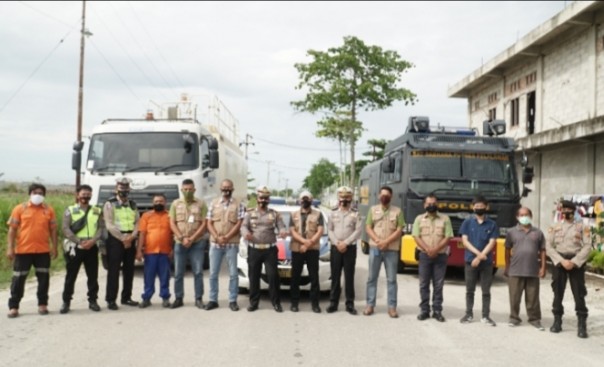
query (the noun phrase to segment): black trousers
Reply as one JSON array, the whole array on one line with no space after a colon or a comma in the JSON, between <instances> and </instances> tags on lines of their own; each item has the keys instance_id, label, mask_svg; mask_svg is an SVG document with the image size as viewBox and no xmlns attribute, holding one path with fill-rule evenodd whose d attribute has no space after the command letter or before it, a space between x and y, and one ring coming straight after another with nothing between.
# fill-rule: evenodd
<instances>
[{"instance_id":1,"label":"black trousers","mask_svg":"<svg viewBox=\"0 0 604 367\"><path fill-rule=\"evenodd\" d=\"M64 302L70 302L74 292L74 287L81 265L84 264L85 271L87 276L88 300L90 302L96 301L98 297L99 286L98 281L98 267L99 263L98 256L98 248L96 245L87 250L75 248L75 256L71 256L67 253L64 253L64 256L66 264L66 273L62 298Z\"/></svg>"},{"instance_id":2,"label":"black trousers","mask_svg":"<svg viewBox=\"0 0 604 367\"><path fill-rule=\"evenodd\" d=\"M249 247L248 250L248 274L250 283L249 288L250 294L249 292L250 305L254 306L258 306L260 295L260 282L262 266L264 264L269 285L269 295L273 305L280 304L280 297L279 293L280 289L280 283L277 269L278 259L278 251L276 247L262 250Z\"/></svg>"},{"instance_id":3,"label":"black trousers","mask_svg":"<svg viewBox=\"0 0 604 367\"><path fill-rule=\"evenodd\" d=\"M20 302L23 297L25 284L27 276L32 265L34 266L38 284L37 293L38 305L48 305L49 278L50 258L50 253L38 253L36 254L16 254L14 259L13 268L13 274L11 286L11 296L8 302L9 309L19 309Z\"/></svg>"},{"instance_id":4,"label":"black trousers","mask_svg":"<svg viewBox=\"0 0 604 367\"><path fill-rule=\"evenodd\" d=\"M121 295L121 301L125 301L131 299L134 273L134 266L136 251L136 245L134 241L131 247L126 249L121 241L109 234L106 245L108 268L106 290L106 296L105 298L107 302L116 302L119 286L119 275L121 266L123 281L123 289Z\"/></svg>"},{"instance_id":5,"label":"black trousers","mask_svg":"<svg viewBox=\"0 0 604 367\"><path fill-rule=\"evenodd\" d=\"M335 246L331 246L331 256L330 260L331 274L330 304L337 306L339 302L341 291L341 279L342 269L344 273L346 306L353 306L355 297L354 278L357 253L357 245L347 246L347 251L343 253L340 253Z\"/></svg>"},{"instance_id":6,"label":"black trousers","mask_svg":"<svg viewBox=\"0 0 604 367\"><path fill-rule=\"evenodd\" d=\"M562 304L566 287L567 279L570 283L571 289L574 298L576 315L579 317L587 317L588 311L585 301L585 297L587 294L587 290L585 286L585 266L578 268L574 268L568 271L559 264L552 269L552 289L554 294L553 307L552 311L555 316L562 316L564 313L564 308Z\"/></svg>"},{"instance_id":7,"label":"black trousers","mask_svg":"<svg viewBox=\"0 0 604 367\"><path fill-rule=\"evenodd\" d=\"M296 252L292 252L292 276L290 288L291 301L292 305L297 305L300 298L300 292L301 274L305 263L306 263L311 287L310 288L310 299L313 306L318 306L319 302L319 277L318 273L319 269L319 250L309 250L304 253Z\"/></svg>"}]
</instances>

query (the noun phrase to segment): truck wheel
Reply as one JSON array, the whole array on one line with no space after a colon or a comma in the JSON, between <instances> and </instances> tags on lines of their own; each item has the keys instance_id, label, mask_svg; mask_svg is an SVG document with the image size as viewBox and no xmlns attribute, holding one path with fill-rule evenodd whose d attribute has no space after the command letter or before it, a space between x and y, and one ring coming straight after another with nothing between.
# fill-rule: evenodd
<instances>
[{"instance_id":1,"label":"truck wheel","mask_svg":"<svg viewBox=\"0 0 604 367\"><path fill-rule=\"evenodd\" d=\"M361 249L364 254L369 254L369 244L367 242L363 241L361 241Z\"/></svg>"},{"instance_id":2,"label":"truck wheel","mask_svg":"<svg viewBox=\"0 0 604 367\"><path fill-rule=\"evenodd\" d=\"M403 272L405 268L405 263L403 261L399 260L397 268L397 273L403 273Z\"/></svg>"}]
</instances>

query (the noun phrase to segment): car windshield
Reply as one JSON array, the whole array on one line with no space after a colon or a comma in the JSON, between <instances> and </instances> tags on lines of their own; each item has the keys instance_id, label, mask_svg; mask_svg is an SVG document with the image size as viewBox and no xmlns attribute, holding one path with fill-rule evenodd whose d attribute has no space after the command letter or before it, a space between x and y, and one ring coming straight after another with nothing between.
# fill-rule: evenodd
<instances>
[{"instance_id":1,"label":"car windshield","mask_svg":"<svg viewBox=\"0 0 604 367\"><path fill-rule=\"evenodd\" d=\"M132 133L111 133L95 134L91 139L87 169L98 172L162 172L192 170L199 167L199 143L196 135L191 133L176 132L172 133L136 132L136 136Z\"/></svg>"},{"instance_id":2,"label":"car windshield","mask_svg":"<svg viewBox=\"0 0 604 367\"><path fill-rule=\"evenodd\" d=\"M513 166L509 155L500 153L473 153L421 151L412 151L411 156L411 177L410 190L423 195L431 193L460 194L466 194L470 192L478 192L492 196L507 196L516 195L516 187Z\"/></svg>"}]
</instances>

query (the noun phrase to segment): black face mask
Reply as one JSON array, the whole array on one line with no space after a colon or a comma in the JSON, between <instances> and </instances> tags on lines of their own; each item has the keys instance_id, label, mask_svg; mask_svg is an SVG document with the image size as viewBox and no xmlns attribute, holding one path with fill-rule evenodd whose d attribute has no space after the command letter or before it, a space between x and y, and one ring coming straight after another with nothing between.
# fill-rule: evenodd
<instances>
[{"instance_id":1,"label":"black face mask","mask_svg":"<svg viewBox=\"0 0 604 367\"><path fill-rule=\"evenodd\" d=\"M563 214L565 219L570 220L570 219L574 219L574 212L564 212Z\"/></svg>"},{"instance_id":2,"label":"black face mask","mask_svg":"<svg viewBox=\"0 0 604 367\"><path fill-rule=\"evenodd\" d=\"M82 204L88 204L91 199L91 197L90 197L84 196L86 197L80 197L79 200Z\"/></svg>"},{"instance_id":3,"label":"black face mask","mask_svg":"<svg viewBox=\"0 0 604 367\"><path fill-rule=\"evenodd\" d=\"M232 194L232 190L221 190L222 193L224 197L230 198Z\"/></svg>"},{"instance_id":4,"label":"black face mask","mask_svg":"<svg viewBox=\"0 0 604 367\"><path fill-rule=\"evenodd\" d=\"M479 216L483 216L486 212L486 209L476 209L475 208L474 213Z\"/></svg>"},{"instance_id":5,"label":"black face mask","mask_svg":"<svg viewBox=\"0 0 604 367\"><path fill-rule=\"evenodd\" d=\"M435 205L429 205L426 207L426 211L429 213L435 213L437 210L437 206Z\"/></svg>"},{"instance_id":6,"label":"black face mask","mask_svg":"<svg viewBox=\"0 0 604 367\"><path fill-rule=\"evenodd\" d=\"M156 212L160 212L165 210L165 205L161 204L155 204L154 203L153 208Z\"/></svg>"},{"instance_id":7,"label":"black face mask","mask_svg":"<svg viewBox=\"0 0 604 367\"><path fill-rule=\"evenodd\" d=\"M302 207L306 209L310 208L311 204L311 202L307 200L303 200L301 203Z\"/></svg>"},{"instance_id":8,"label":"black face mask","mask_svg":"<svg viewBox=\"0 0 604 367\"><path fill-rule=\"evenodd\" d=\"M123 190L121 190L117 192L119 197L123 198L127 198L129 195L129 191Z\"/></svg>"},{"instance_id":9,"label":"black face mask","mask_svg":"<svg viewBox=\"0 0 604 367\"><path fill-rule=\"evenodd\" d=\"M343 207L347 207L351 202L350 200L341 200L340 203Z\"/></svg>"},{"instance_id":10,"label":"black face mask","mask_svg":"<svg viewBox=\"0 0 604 367\"><path fill-rule=\"evenodd\" d=\"M266 200L259 200L258 203L259 204L261 208L266 208L268 205L268 200L264 201Z\"/></svg>"}]
</instances>

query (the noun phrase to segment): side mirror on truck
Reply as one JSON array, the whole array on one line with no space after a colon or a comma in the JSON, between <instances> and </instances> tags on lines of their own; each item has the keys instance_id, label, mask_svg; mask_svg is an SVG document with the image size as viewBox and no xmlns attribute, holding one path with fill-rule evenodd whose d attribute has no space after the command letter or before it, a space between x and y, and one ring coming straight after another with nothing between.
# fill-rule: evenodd
<instances>
[{"instance_id":1,"label":"side mirror on truck","mask_svg":"<svg viewBox=\"0 0 604 367\"><path fill-rule=\"evenodd\" d=\"M81 168L81 152L83 148L84 142L80 141L76 141L73 145L72 160L72 169L79 172Z\"/></svg>"},{"instance_id":2,"label":"side mirror on truck","mask_svg":"<svg viewBox=\"0 0 604 367\"><path fill-rule=\"evenodd\" d=\"M385 157L381 163L381 169L382 173L393 173L394 171L394 159L393 159L390 157Z\"/></svg>"}]
</instances>

